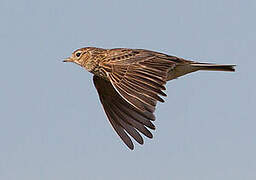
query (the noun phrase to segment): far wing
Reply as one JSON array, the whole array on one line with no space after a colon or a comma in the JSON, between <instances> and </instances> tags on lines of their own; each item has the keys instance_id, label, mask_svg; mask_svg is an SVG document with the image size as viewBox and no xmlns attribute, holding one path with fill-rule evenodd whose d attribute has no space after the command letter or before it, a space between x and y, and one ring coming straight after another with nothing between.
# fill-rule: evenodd
<instances>
[{"instance_id":1,"label":"far wing","mask_svg":"<svg viewBox=\"0 0 256 180\"><path fill-rule=\"evenodd\" d=\"M143 133L146 137L152 138L153 136L151 132L145 127L152 129L156 129L155 128L151 121L155 120L155 117L153 113L148 111L144 112L140 111L136 108L123 99L117 92L109 81L103 79L95 75L94 75L93 79L94 83L99 95L102 104L106 114L112 126L120 137L129 148L133 150L134 146L128 134L134 138L138 143L143 144L143 139L139 132Z\"/></svg>"}]
</instances>

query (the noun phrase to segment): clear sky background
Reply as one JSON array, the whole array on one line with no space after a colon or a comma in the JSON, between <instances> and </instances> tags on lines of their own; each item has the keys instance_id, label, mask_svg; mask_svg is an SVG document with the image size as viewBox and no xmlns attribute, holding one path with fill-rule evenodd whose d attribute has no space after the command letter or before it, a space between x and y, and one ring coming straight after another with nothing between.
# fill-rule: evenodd
<instances>
[{"instance_id":1,"label":"clear sky background","mask_svg":"<svg viewBox=\"0 0 256 180\"><path fill-rule=\"evenodd\" d=\"M150 180L158 179L165 180L214 180L218 179L233 180L256 180L256 117L255 73L256 61L255 51L256 39L256 0L189 0L162 0L154 1L130 0L125 1L115 0L101 1L97 0L89 1L84 0L64 1L0 0L0 47L1 51L0 82L0 180L7 180L85 180L116 179L129 180L133 179ZM123 47L132 48L144 48L203 62L212 62L226 64L238 64L236 73L220 72L197 72L167 83L167 95L166 102L158 105L155 124L157 128L152 139L146 139L143 146L136 144L134 151L130 151L121 141L110 125L104 113L92 82L92 75L76 65L62 63L63 58L68 57L76 48L91 46L107 48Z\"/></svg>"}]
</instances>

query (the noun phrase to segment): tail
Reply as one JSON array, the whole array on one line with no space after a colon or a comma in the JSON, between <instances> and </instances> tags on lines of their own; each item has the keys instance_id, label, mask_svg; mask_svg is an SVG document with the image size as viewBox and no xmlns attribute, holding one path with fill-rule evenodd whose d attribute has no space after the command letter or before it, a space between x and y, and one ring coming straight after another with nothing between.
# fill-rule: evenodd
<instances>
[{"instance_id":1,"label":"tail","mask_svg":"<svg viewBox=\"0 0 256 180\"><path fill-rule=\"evenodd\" d=\"M216 71L225 71L234 72L235 70L235 66L237 65L220 65L216 64L204 63L193 63L190 65L194 67L199 69L197 70L201 70Z\"/></svg>"}]
</instances>

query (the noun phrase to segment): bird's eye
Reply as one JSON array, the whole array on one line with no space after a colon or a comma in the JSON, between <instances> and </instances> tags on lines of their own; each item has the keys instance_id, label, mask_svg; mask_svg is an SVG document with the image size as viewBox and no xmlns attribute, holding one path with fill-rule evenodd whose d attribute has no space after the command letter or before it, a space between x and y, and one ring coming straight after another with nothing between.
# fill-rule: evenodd
<instances>
[{"instance_id":1,"label":"bird's eye","mask_svg":"<svg viewBox=\"0 0 256 180\"><path fill-rule=\"evenodd\" d=\"M81 53L82 52L78 52L74 55L76 55L76 57L80 57Z\"/></svg>"}]
</instances>

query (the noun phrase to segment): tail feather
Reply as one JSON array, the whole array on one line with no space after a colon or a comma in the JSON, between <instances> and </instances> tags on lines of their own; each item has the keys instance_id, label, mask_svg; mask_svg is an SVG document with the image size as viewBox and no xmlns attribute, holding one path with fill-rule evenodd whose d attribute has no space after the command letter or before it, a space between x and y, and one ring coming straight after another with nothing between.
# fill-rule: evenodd
<instances>
[{"instance_id":1,"label":"tail feather","mask_svg":"<svg viewBox=\"0 0 256 180\"><path fill-rule=\"evenodd\" d=\"M192 63L191 65L194 67L198 68L200 70L218 71L227 71L234 72L235 70L235 66L237 65L220 65L216 64L202 63Z\"/></svg>"},{"instance_id":2,"label":"tail feather","mask_svg":"<svg viewBox=\"0 0 256 180\"><path fill-rule=\"evenodd\" d=\"M205 63L191 62L189 63L184 65L184 64L177 65L174 70L170 71L167 78L167 81L174 79L175 79L186 74L194 72L199 70L214 71L219 71L234 72L235 70L235 66L237 65L221 65L217 64Z\"/></svg>"}]
</instances>

